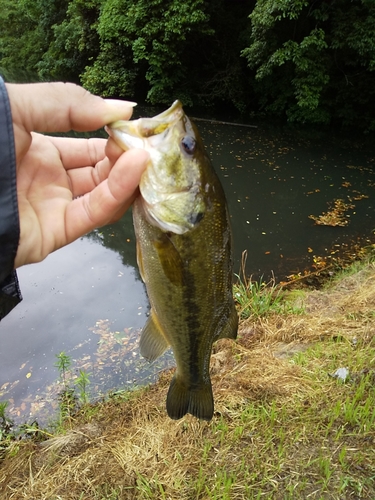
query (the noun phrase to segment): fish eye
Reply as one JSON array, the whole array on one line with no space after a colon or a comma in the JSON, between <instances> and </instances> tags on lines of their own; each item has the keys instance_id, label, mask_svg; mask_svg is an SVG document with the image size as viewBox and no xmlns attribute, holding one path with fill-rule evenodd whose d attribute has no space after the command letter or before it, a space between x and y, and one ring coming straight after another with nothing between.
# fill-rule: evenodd
<instances>
[{"instance_id":1,"label":"fish eye","mask_svg":"<svg viewBox=\"0 0 375 500\"><path fill-rule=\"evenodd\" d=\"M186 153L190 155L194 154L196 145L196 141L195 140L192 136L187 135L185 136L184 136L181 142L182 147Z\"/></svg>"},{"instance_id":2,"label":"fish eye","mask_svg":"<svg viewBox=\"0 0 375 500\"><path fill-rule=\"evenodd\" d=\"M194 226L198 224L203 218L204 217L204 213L202 212L199 212L191 214L189 218L189 222Z\"/></svg>"}]
</instances>

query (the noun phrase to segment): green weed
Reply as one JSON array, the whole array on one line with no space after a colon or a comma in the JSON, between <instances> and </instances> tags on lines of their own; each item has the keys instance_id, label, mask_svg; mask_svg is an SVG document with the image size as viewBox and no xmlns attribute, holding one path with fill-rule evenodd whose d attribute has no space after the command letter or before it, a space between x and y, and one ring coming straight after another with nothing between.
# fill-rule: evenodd
<instances>
[{"instance_id":1,"label":"green weed","mask_svg":"<svg viewBox=\"0 0 375 500\"><path fill-rule=\"evenodd\" d=\"M13 422L6 414L6 409L8 406L8 401L0 402L0 460L8 449L11 440L13 440L13 434L12 432Z\"/></svg>"},{"instance_id":2,"label":"green weed","mask_svg":"<svg viewBox=\"0 0 375 500\"><path fill-rule=\"evenodd\" d=\"M88 397L87 388L90 381L88 375L85 371L81 370L80 369L78 378L75 380L75 384L78 389L79 389L79 398L81 403L86 404L88 401Z\"/></svg>"},{"instance_id":3,"label":"green weed","mask_svg":"<svg viewBox=\"0 0 375 500\"><path fill-rule=\"evenodd\" d=\"M7 417L6 412L6 408L8 407L9 403L8 401L2 401L4 402L0 402L0 441L4 433L6 434L12 426L13 424L12 420Z\"/></svg>"},{"instance_id":4,"label":"green weed","mask_svg":"<svg viewBox=\"0 0 375 500\"><path fill-rule=\"evenodd\" d=\"M89 399L87 389L90 381L89 376L85 371L81 370L79 371L79 375L73 382L73 386L70 384L73 378L71 373L70 373L72 365L72 358L63 351L56 355L57 359L55 366L58 370L63 385L63 389L58 396L60 411L60 421L76 412L78 408L78 402L84 405L88 403ZM76 395L77 388L79 392L77 397L77 393Z\"/></svg>"},{"instance_id":5,"label":"green weed","mask_svg":"<svg viewBox=\"0 0 375 500\"><path fill-rule=\"evenodd\" d=\"M67 379L67 374L72 364L72 358L69 356L63 351L56 355L57 360L55 364L53 365L58 369L60 376L61 380L64 386L64 388L67 388L68 384Z\"/></svg>"},{"instance_id":6,"label":"green weed","mask_svg":"<svg viewBox=\"0 0 375 500\"><path fill-rule=\"evenodd\" d=\"M241 319L246 319L250 317L255 318L263 317L269 314L304 314L304 308L298 304L296 293L284 291L281 286L276 284L275 277L268 282L263 281L262 278L258 281L254 281L246 277L245 271L246 253L245 251L242 256L242 261L240 275L236 274L237 280L233 287L233 292L234 298L238 305L239 313Z\"/></svg>"}]
</instances>

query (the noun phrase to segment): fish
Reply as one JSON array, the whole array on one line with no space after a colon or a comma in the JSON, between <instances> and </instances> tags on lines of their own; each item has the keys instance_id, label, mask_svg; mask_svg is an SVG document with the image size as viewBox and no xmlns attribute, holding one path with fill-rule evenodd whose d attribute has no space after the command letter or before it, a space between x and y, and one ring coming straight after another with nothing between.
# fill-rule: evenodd
<instances>
[{"instance_id":1,"label":"fish","mask_svg":"<svg viewBox=\"0 0 375 500\"><path fill-rule=\"evenodd\" d=\"M141 334L140 343L140 354L151 362L158 358L170 346L176 362L176 370L167 393L166 406L168 417L178 420L188 413L200 419L210 421L214 413L214 400L209 370L212 346L215 341L221 338L237 339L238 316L233 297L232 284L232 233L227 204L223 188L207 154L196 126L185 114L181 102L177 100L165 111L153 117L111 123L106 128L107 132L122 149L141 148L149 152L150 160L140 180L139 193L134 202L132 209L137 249L137 261L141 277L145 284L150 304L150 314Z\"/></svg>"}]
</instances>

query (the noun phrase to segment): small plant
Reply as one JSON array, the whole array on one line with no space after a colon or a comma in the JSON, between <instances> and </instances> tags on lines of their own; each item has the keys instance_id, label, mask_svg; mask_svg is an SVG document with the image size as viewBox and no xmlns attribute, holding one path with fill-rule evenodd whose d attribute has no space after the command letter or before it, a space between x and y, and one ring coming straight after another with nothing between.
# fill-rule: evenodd
<instances>
[{"instance_id":1,"label":"small plant","mask_svg":"<svg viewBox=\"0 0 375 500\"><path fill-rule=\"evenodd\" d=\"M230 500L232 496L231 491L232 487L236 480L236 475L232 472L227 471L225 468L218 468L216 472L216 482L215 486L213 490L207 490L210 496L209 498L213 500Z\"/></svg>"},{"instance_id":2,"label":"small plant","mask_svg":"<svg viewBox=\"0 0 375 500\"><path fill-rule=\"evenodd\" d=\"M56 355L57 361L54 366L59 370L60 377L65 389L67 389L68 385L67 380L67 373L70 368L72 364L72 360L70 356L69 356L63 351Z\"/></svg>"},{"instance_id":3,"label":"small plant","mask_svg":"<svg viewBox=\"0 0 375 500\"><path fill-rule=\"evenodd\" d=\"M6 409L8 405L8 401L0 402L0 460L2 456L8 449L10 442L14 439L12 431L13 425L13 421L6 416Z\"/></svg>"},{"instance_id":4,"label":"small plant","mask_svg":"<svg viewBox=\"0 0 375 500\"><path fill-rule=\"evenodd\" d=\"M13 421L6 416L6 409L8 405L8 401L2 401L4 402L0 402L0 441L9 435L11 429L13 425Z\"/></svg>"},{"instance_id":5,"label":"small plant","mask_svg":"<svg viewBox=\"0 0 375 500\"><path fill-rule=\"evenodd\" d=\"M318 469L320 473L321 477L321 480L319 481L322 485L322 489L325 491L327 488L334 471L332 467L330 457L322 456L320 456L317 460Z\"/></svg>"},{"instance_id":6,"label":"small plant","mask_svg":"<svg viewBox=\"0 0 375 500\"><path fill-rule=\"evenodd\" d=\"M77 398L75 394L74 388L69 388L67 387L59 393L58 397L60 412L60 419L61 421L75 413L77 406Z\"/></svg>"},{"instance_id":7,"label":"small plant","mask_svg":"<svg viewBox=\"0 0 375 500\"><path fill-rule=\"evenodd\" d=\"M2 425L2 426L6 423L7 419L5 412L8 405L9 404L8 401L2 401L4 402L0 402L0 421L1 419L0 425Z\"/></svg>"},{"instance_id":8,"label":"small plant","mask_svg":"<svg viewBox=\"0 0 375 500\"><path fill-rule=\"evenodd\" d=\"M63 385L63 389L59 395L59 402L61 417L62 419L73 414L77 409L77 403L79 398L80 403L85 404L88 402L88 398L87 387L90 381L87 373L82 370L79 371L79 375L74 382L75 387L70 387L69 382L72 378L69 372L72 365L72 358L63 351L56 355L57 361L54 366L59 370L60 378ZM79 396L76 395L76 387L79 391Z\"/></svg>"},{"instance_id":9,"label":"small plant","mask_svg":"<svg viewBox=\"0 0 375 500\"><path fill-rule=\"evenodd\" d=\"M80 369L79 375L75 382L75 384L79 389L79 398L81 402L81 403L86 404L88 401L87 387L90 381L88 375L85 371L81 370Z\"/></svg>"},{"instance_id":10,"label":"small plant","mask_svg":"<svg viewBox=\"0 0 375 500\"><path fill-rule=\"evenodd\" d=\"M40 428L37 421L34 421L29 424L27 423L20 425L18 429L18 433L23 439L28 438L26 439L31 439L35 442L44 440L48 437L53 437L47 430Z\"/></svg>"}]
</instances>

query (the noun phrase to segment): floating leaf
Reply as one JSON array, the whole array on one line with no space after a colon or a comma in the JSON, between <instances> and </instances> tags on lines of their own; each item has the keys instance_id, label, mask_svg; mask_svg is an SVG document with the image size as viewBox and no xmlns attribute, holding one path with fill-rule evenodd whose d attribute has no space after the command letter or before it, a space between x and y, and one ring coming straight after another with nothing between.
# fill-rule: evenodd
<instances>
[{"instance_id":1,"label":"floating leaf","mask_svg":"<svg viewBox=\"0 0 375 500\"><path fill-rule=\"evenodd\" d=\"M346 226L349 222L345 213L346 210L355 208L353 204L347 203L341 199L336 199L334 202L334 207L329 211L319 216L309 215L309 216L317 225L336 226Z\"/></svg>"}]
</instances>

